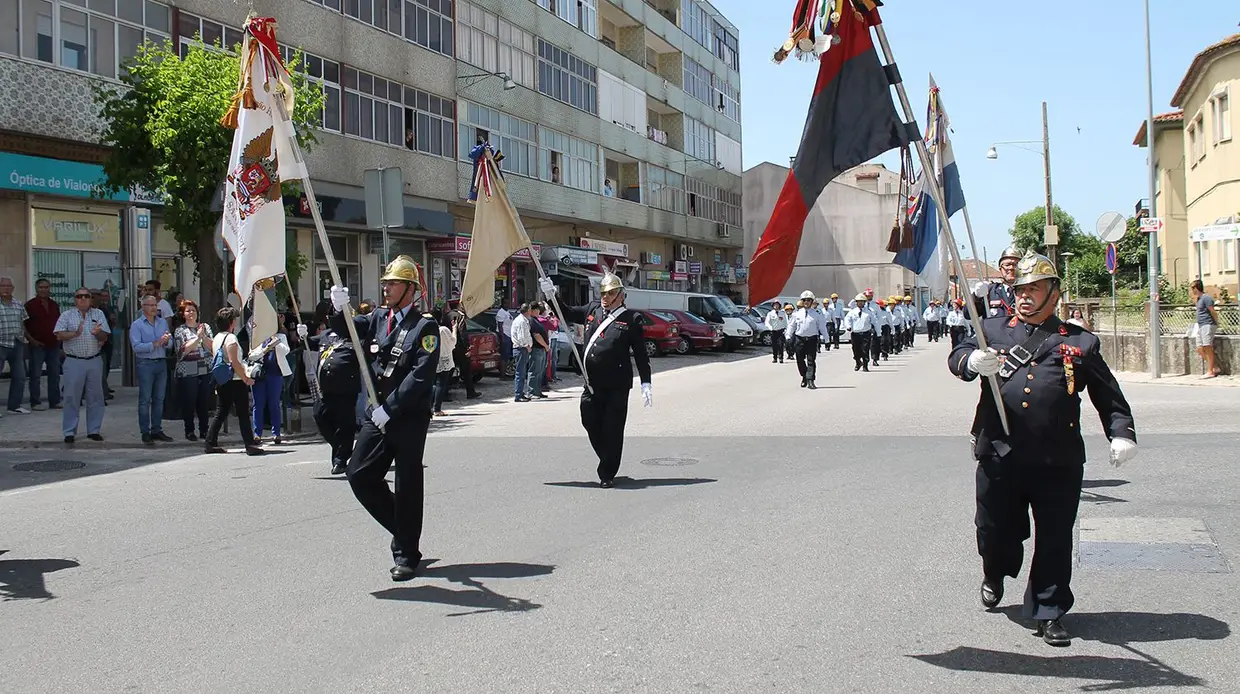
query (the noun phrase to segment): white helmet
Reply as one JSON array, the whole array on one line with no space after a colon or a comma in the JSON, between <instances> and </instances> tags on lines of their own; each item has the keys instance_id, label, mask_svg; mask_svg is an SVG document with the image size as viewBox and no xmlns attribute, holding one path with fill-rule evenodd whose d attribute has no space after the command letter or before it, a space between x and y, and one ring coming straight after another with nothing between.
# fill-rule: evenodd
<instances>
[{"instance_id":1,"label":"white helmet","mask_svg":"<svg viewBox=\"0 0 1240 694\"><path fill-rule=\"evenodd\" d=\"M800 298L802 300L814 300L815 296L812 291L806 290L801 293Z\"/></svg>"}]
</instances>

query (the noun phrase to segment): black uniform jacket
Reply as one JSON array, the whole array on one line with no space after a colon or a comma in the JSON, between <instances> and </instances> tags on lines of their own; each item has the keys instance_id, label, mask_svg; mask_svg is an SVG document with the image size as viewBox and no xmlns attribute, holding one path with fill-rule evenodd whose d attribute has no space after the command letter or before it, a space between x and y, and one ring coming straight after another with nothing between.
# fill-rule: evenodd
<instances>
[{"instance_id":1,"label":"black uniform jacket","mask_svg":"<svg viewBox=\"0 0 1240 694\"><path fill-rule=\"evenodd\" d=\"M1136 437L1131 409L1110 369L1101 356L1099 341L1092 332L1052 317L1031 341L1030 336L1034 328L1015 317L984 318L981 324L988 346L998 351L1001 359L1006 362L1013 347L1022 346L1033 354L1008 377L998 376L1011 434L1004 434L988 378L984 379L972 429L975 457L998 456L1020 462L1065 465L1085 463L1085 451L1080 429L1082 390L1086 390L1099 415L1108 439L1123 438L1135 441ZM979 376L967 368L968 357L978 347L977 336L970 336L959 343L950 353L948 366L951 372L966 382Z\"/></svg>"},{"instance_id":2,"label":"black uniform jacket","mask_svg":"<svg viewBox=\"0 0 1240 694\"><path fill-rule=\"evenodd\" d=\"M368 315L355 315L354 322L371 370L380 403L393 421L417 412L430 413L432 386L439 357L439 330L435 320L428 314L421 314L411 305L401 323L392 323L389 330L389 308L378 308ZM330 329L342 335L348 335L343 313L335 311L329 320Z\"/></svg>"},{"instance_id":3,"label":"black uniform jacket","mask_svg":"<svg viewBox=\"0 0 1240 694\"><path fill-rule=\"evenodd\" d=\"M988 281L987 296L981 299L974 298L975 305L978 311L978 316L983 318L992 317L1011 316L1015 315L1015 297L1013 289L1001 281Z\"/></svg>"},{"instance_id":4,"label":"black uniform jacket","mask_svg":"<svg viewBox=\"0 0 1240 694\"><path fill-rule=\"evenodd\" d=\"M643 338L643 327L647 322L645 315L632 309L624 308L622 313L603 330L587 353L583 353L589 383L592 389L632 389L634 361L642 384L651 382L651 369ZM585 324L583 350L587 348L598 329L606 320L608 314L598 301L579 307L562 306L566 319L572 322Z\"/></svg>"}]
</instances>

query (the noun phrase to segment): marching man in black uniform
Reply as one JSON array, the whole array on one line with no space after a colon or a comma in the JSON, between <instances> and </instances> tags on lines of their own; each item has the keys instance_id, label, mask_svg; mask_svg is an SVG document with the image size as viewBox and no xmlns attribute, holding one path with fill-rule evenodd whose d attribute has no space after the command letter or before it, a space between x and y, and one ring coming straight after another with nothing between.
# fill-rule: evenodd
<instances>
[{"instance_id":1,"label":"marching man in black uniform","mask_svg":"<svg viewBox=\"0 0 1240 694\"><path fill-rule=\"evenodd\" d=\"M394 564L390 571L393 582L414 579L422 555L419 548L423 520L424 480L422 462L432 410L432 387L439 358L439 329L435 319L415 306L415 298L423 289L418 268L411 258L402 254L390 263L380 280L384 305L365 316L354 316L354 322L373 377L379 404L367 408L367 415L360 428L346 474L354 494L365 508L393 537L391 547ZM334 312L328 323L337 334L348 334L343 310L349 299L348 288L333 286L330 291ZM385 476L395 463L395 493L389 489Z\"/></svg>"},{"instance_id":2,"label":"marching man in black uniform","mask_svg":"<svg viewBox=\"0 0 1240 694\"><path fill-rule=\"evenodd\" d=\"M1023 542L1030 537L1029 509L1034 513L1035 546L1023 607L1024 617L1037 620L1039 634L1050 645L1068 645L1071 638L1059 620L1075 603L1070 585L1073 557L1073 532L1082 486L1085 449L1080 430L1080 391L1086 390L1103 423L1110 445L1111 464L1117 467L1137 454L1135 429L1131 409L1100 352L1099 340L1087 330L1058 320L1054 313L1060 297L1058 272L1048 258L1031 252L1021 259L1015 279L1015 316L984 318L981 329L991 348L979 351L976 337L965 338L951 351L948 366L952 373L966 381L997 374L1011 433L1005 435L988 381L984 379L972 430L976 460L976 523L978 548L983 563L982 604L988 609L998 605L1004 594L1004 576L1016 577L1022 565Z\"/></svg>"},{"instance_id":3,"label":"marching man in black uniform","mask_svg":"<svg viewBox=\"0 0 1240 694\"><path fill-rule=\"evenodd\" d=\"M1003 279L1002 283L982 279L974 285L973 292L975 303L980 317L1011 316L1015 314L1015 297L1013 287L1017 274L1017 265L1022 258L1020 250L1015 247L1008 247L1001 255L999 261L999 269Z\"/></svg>"},{"instance_id":4,"label":"marching man in black uniform","mask_svg":"<svg viewBox=\"0 0 1240 694\"><path fill-rule=\"evenodd\" d=\"M359 363L347 332L342 335L328 329L320 337L320 350L317 377L321 395L315 406L314 419L322 436L331 447L331 474L335 475L345 473L352 453L357 429L356 407L361 389L361 373Z\"/></svg>"},{"instance_id":5,"label":"marching man in black uniform","mask_svg":"<svg viewBox=\"0 0 1240 694\"><path fill-rule=\"evenodd\" d=\"M599 462L597 470L601 488L612 488L621 463L629 396L632 388L634 362L640 379L640 387L646 408L652 406L651 368L641 332L647 320L643 313L624 307L624 284L615 274L606 273L600 283L601 301L578 307L561 306L566 320L585 325L585 347L582 356L586 382L580 405L582 422ZM548 279L544 278L538 283L542 292L550 300L559 289Z\"/></svg>"}]
</instances>

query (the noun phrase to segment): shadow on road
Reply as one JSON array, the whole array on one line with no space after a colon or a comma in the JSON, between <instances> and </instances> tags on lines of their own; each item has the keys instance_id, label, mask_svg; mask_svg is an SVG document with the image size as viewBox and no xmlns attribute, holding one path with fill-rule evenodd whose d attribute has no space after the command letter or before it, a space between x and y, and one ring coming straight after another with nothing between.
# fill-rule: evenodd
<instances>
[{"instance_id":1,"label":"shadow on road","mask_svg":"<svg viewBox=\"0 0 1240 694\"><path fill-rule=\"evenodd\" d=\"M908 656L936 666L957 671L1093 680L1097 683L1081 687L1081 691L1112 691L1153 687L1205 687L1208 683L1201 678L1181 672L1130 644L1185 640L1222 640L1231 635L1228 623L1208 616L1188 613L1102 612L1074 614L1064 621L1076 638L1113 645L1132 653L1140 659L1096 656L1038 656L965 647L958 647L944 653ZM1002 610L1009 620L1032 629L1031 623L1020 616L1020 606L1010 606Z\"/></svg>"},{"instance_id":2,"label":"shadow on road","mask_svg":"<svg viewBox=\"0 0 1240 694\"><path fill-rule=\"evenodd\" d=\"M528 612L543 606L526 599L507 596L494 591L482 583L480 579L515 579L549 575L556 568L552 565L531 564L508 562L489 563L465 564L427 567L420 572L420 577L427 579L439 578L468 587L462 590L432 586L399 587L373 592L373 596L379 599L431 603L471 608L468 612L450 613L449 617L492 612ZM438 560L431 559L425 563L430 564Z\"/></svg>"},{"instance_id":3,"label":"shadow on road","mask_svg":"<svg viewBox=\"0 0 1240 694\"><path fill-rule=\"evenodd\" d=\"M615 489L624 489L635 490L653 488L696 485L716 482L719 480L708 478L661 478L635 479L627 477L615 477ZM545 486L572 488L583 488L596 489L600 488L598 481L567 481L563 482L545 482Z\"/></svg>"},{"instance_id":4,"label":"shadow on road","mask_svg":"<svg viewBox=\"0 0 1240 694\"><path fill-rule=\"evenodd\" d=\"M1116 479L1107 479L1103 480L1084 480L1082 483L1082 489L1101 488L1106 488L1123 486L1129 484L1129 481Z\"/></svg>"},{"instance_id":5,"label":"shadow on road","mask_svg":"<svg viewBox=\"0 0 1240 694\"><path fill-rule=\"evenodd\" d=\"M27 599L48 600L54 599L54 595L47 590L44 578L46 574L77 567L81 565L76 561L67 559L13 559L9 560L0 560L0 601ZM1 556L9 550L0 550Z\"/></svg>"}]
</instances>

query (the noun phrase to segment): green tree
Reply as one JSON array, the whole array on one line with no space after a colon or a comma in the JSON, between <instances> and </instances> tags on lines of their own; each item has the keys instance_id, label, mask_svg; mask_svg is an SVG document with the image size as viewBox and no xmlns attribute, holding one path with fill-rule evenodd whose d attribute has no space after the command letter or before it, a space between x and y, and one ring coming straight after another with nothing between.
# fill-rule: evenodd
<instances>
[{"instance_id":1,"label":"green tree","mask_svg":"<svg viewBox=\"0 0 1240 694\"><path fill-rule=\"evenodd\" d=\"M1024 251L1033 250L1040 253L1045 253L1044 237L1045 221L1045 206L1038 206L1016 217L1013 226L1009 232L1015 246ZM1097 239L1083 233L1075 219L1056 205L1053 209L1053 218L1059 229L1059 238L1058 253L1069 252L1079 255L1098 249Z\"/></svg>"},{"instance_id":2,"label":"green tree","mask_svg":"<svg viewBox=\"0 0 1240 694\"><path fill-rule=\"evenodd\" d=\"M225 177L234 131L219 125L237 88L240 63L236 52L222 50L218 43L213 47L192 45L182 59L170 41L162 44L146 43L126 66L119 86L106 84L96 87L94 97L105 125L100 141L111 150L103 165L106 178L105 193L141 187L164 195L163 218L185 253L196 262L203 306L209 309L223 305L223 265L215 251L215 227L221 213L210 211L215 191ZM306 151L316 142L313 127L319 123L323 104L323 91L300 70L291 71L296 98L293 119L299 143ZM305 268L304 259L289 258L289 270ZM291 67L303 65L300 52L290 62ZM284 194L296 194L296 187L285 183Z\"/></svg>"}]
</instances>

